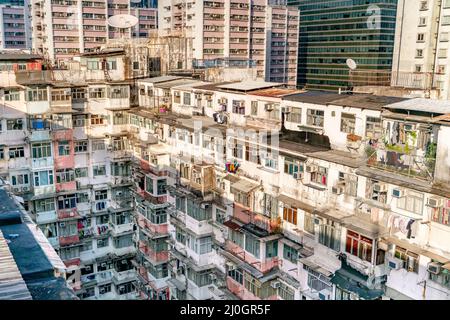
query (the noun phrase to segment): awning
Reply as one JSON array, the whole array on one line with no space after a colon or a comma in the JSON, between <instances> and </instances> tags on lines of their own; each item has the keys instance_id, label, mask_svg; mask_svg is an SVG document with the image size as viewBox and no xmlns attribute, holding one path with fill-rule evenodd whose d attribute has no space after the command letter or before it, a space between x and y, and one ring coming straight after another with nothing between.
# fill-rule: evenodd
<instances>
[{"instance_id":1,"label":"awning","mask_svg":"<svg viewBox=\"0 0 450 320\"><path fill-rule=\"evenodd\" d=\"M361 216L353 215L342 219L346 227L351 230L366 236L372 239L375 239L382 235L385 229L382 227L369 221L365 221Z\"/></svg>"},{"instance_id":2,"label":"awning","mask_svg":"<svg viewBox=\"0 0 450 320\"><path fill-rule=\"evenodd\" d=\"M336 222L341 223L342 223L343 219L348 217L352 215L352 214L347 213L340 211L336 209L325 209L323 210L317 210L313 213L317 214L317 215Z\"/></svg>"},{"instance_id":3,"label":"awning","mask_svg":"<svg viewBox=\"0 0 450 320\"><path fill-rule=\"evenodd\" d=\"M167 280L168 285L174 287L181 291L187 290L186 289L186 284L181 281L175 278L170 278L172 279Z\"/></svg>"},{"instance_id":4,"label":"awning","mask_svg":"<svg viewBox=\"0 0 450 320\"><path fill-rule=\"evenodd\" d=\"M302 246L301 245L294 242L286 238L284 238L279 241L298 251L302 249Z\"/></svg>"},{"instance_id":5,"label":"awning","mask_svg":"<svg viewBox=\"0 0 450 320\"><path fill-rule=\"evenodd\" d=\"M227 175L222 179L224 179L230 181L232 183L234 183L240 180L239 178L233 175L229 174Z\"/></svg>"},{"instance_id":6,"label":"awning","mask_svg":"<svg viewBox=\"0 0 450 320\"><path fill-rule=\"evenodd\" d=\"M285 204L289 205L289 206L297 208L310 213L313 213L315 209L314 207L305 203L301 201L282 194L278 196L278 200Z\"/></svg>"},{"instance_id":7,"label":"awning","mask_svg":"<svg viewBox=\"0 0 450 320\"><path fill-rule=\"evenodd\" d=\"M249 193L261 185L254 183L253 183L243 179L240 179L240 180L236 182L231 185L231 188L244 193Z\"/></svg>"},{"instance_id":8,"label":"awning","mask_svg":"<svg viewBox=\"0 0 450 320\"><path fill-rule=\"evenodd\" d=\"M363 275L357 271L353 269L344 263L342 263L342 268L337 271L331 281L334 284L338 287L344 290L352 292L356 294L361 298L365 300L374 300L381 297L384 292L380 289L372 289L368 288L366 284L368 277Z\"/></svg>"},{"instance_id":9,"label":"awning","mask_svg":"<svg viewBox=\"0 0 450 320\"><path fill-rule=\"evenodd\" d=\"M230 220L223 222L223 225L233 230L238 230L242 227L240 225L235 222L231 220Z\"/></svg>"},{"instance_id":10,"label":"awning","mask_svg":"<svg viewBox=\"0 0 450 320\"><path fill-rule=\"evenodd\" d=\"M303 264L307 266L313 270L322 274L327 277L329 277L333 275L333 273L325 269L310 259L310 257L306 258L302 258L298 260Z\"/></svg>"},{"instance_id":11,"label":"awning","mask_svg":"<svg viewBox=\"0 0 450 320\"><path fill-rule=\"evenodd\" d=\"M446 266L446 270L450 268L450 258L447 258L443 256L432 252L424 248L422 248L415 244L410 243L404 240L399 239L394 237L386 237L385 239L388 243L392 243L407 250L415 253L421 255L425 256L429 258L437 261L440 263L445 264L444 267Z\"/></svg>"}]
</instances>

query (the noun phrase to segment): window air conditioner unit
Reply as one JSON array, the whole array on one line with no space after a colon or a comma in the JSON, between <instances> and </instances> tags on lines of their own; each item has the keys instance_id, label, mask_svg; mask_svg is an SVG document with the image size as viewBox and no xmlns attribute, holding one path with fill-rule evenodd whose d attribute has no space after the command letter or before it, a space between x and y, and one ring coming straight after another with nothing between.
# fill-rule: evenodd
<instances>
[{"instance_id":1,"label":"window air conditioner unit","mask_svg":"<svg viewBox=\"0 0 450 320\"><path fill-rule=\"evenodd\" d=\"M434 208L438 208L443 206L443 200L442 198L434 197L430 197L427 201L427 205L430 207Z\"/></svg>"},{"instance_id":2,"label":"window air conditioner unit","mask_svg":"<svg viewBox=\"0 0 450 320\"><path fill-rule=\"evenodd\" d=\"M329 290L325 289L324 289L319 292L319 299L322 300L330 300L331 298L331 292Z\"/></svg>"},{"instance_id":3,"label":"window air conditioner unit","mask_svg":"<svg viewBox=\"0 0 450 320\"><path fill-rule=\"evenodd\" d=\"M232 270L236 269L236 267L233 263L229 262L226 262L226 266L228 270Z\"/></svg>"},{"instance_id":4,"label":"window air conditioner unit","mask_svg":"<svg viewBox=\"0 0 450 320\"><path fill-rule=\"evenodd\" d=\"M270 284L273 289L277 289L280 288L280 284L281 285L279 281L272 281L271 284Z\"/></svg>"},{"instance_id":5,"label":"window air conditioner unit","mask_svg":"<svg viewBox=\"0 0 450 320\"><path fill-rule=\"evenodd\" d=\"M300 172L294 172L293 177L295 178L293 179L300 180L303 178L303 174Z\"/></svg>"},{"instance_id":6,"label":"window air conditioner unit","mask_svg":"<svg viewBox=\"0 0 450 320\"><path fill-rule=\"evenodd\" d=\"M121 191L116 191L116 196L122 196L123 192Z\"/></svg>"},{"instance_id":7,"label":"window air conditioner unit","mask_svg":"<svg viewBox=\"0 0 450 320\"><path fill-rule=\"evenodd\" d=\"M65 223L64 222L60 222L59 225L60 227L64 228L65 227Z\"/></svg>"},{"instance_id":8,"label":"window air conditioner unit","mask_svg":"<svg viewBox=\"0 0 450 320\"><path fill-rule=\"evenodd\" d=\"M202 209L208 209L210 206L210 204L206 203L202 203L201 206Z\"/></svg>"},{"instance_id":9,"label":"window air conditioner unit","mask_svg":"<svg viewBox=\"0 0 450 320\"><path fill-rule=\"evenodd\" d=\"M401 198L405 196L405 191L402 189L401 189L395 188L397 189L393 189L392 194L393 197L397 198Z\"/></svg>"},{"instance_id":10,"label":"window air conditioner unit","mask_svg":"<svg viewBox=\"0 0 450 320\"><path fill-rule=\"evenodd\" d=\"M318 166L316 165L307 165L306 168L306 172L310 173L317 172L318 170Z\"/></svg>"},{"instance_id":11,"label":"window air conditioner unit","mask_svg":"<svg viewBox=\"0 0 450 320\"><path fill-rule=\"evenodd\" d=\"M344 194L345 190L344 186L338 184L338 185L332 187L332 193L338 195Z\"/></svg>"},{"instance_id":12,"label":"window air conditioner unit","mask_svg":"<svg viewBox=\"0 0 450 320\"><path fill-rule=\"evenodd\" d=\"M217 279L217 278L216 274L212 273L210 274L209 275L210 279L213 281Z\"/></svg>"},{"instance_id":13,"label":"window air conditioner unit","mask_svg":"<svg viewBox=\"0 0 450 320\"><path fill-rule=\"evenodd\" d=\"M375 183L373 186L373 191L382 192L387 192L387 188L388 189L386 184L379 183Z\"/></svg>"},{"instance_id":14,"label":"window air conditioner unit","mask_svg":"<svg viewBox=\"0 0 450 320\"><path fill-rule=\"evenodd\" d=\"M20 192L20 188L16 188L18 187L14 188L13 187L13 192L17 192L15 193Z\"/></svg>"},{"instance_id":15,"label":"window air conditioner unit","mask_svg":"<svg viewBox=\"0 0 450 320\"><path fill-rule=\"evenodd\" d=\"M22 186L22 191L24 192L28 192L29 191L29 187L28 186L24 186L23 188Z\"/></svg>"},{"instance_id":16,"label":"window air conditioner unit","mask_svg":"<svg viewBox=\"0 0 450 320\"><path fill-rule=\"evenodd\" d=\"M282 107L281 109L282 113L286 113L284 114L290 113L292 112L292 108L290 107Z\"/></svg>"},{"instance_id":17,"label":"window air conditioner unit","mask_svg":"<svg viewBox=\"0 0 450 320\"><path fill-rule=\"evenodd\" d=\"M387 260L387 264L390 269L398 270L404 267L404 261L400 259L393 257L388 257Z\"/></svg>"},{"instance_id":18,"label":"window air conditioner unit","mask_svg":"<svg viewBox=\"0 0 450 320\"><path fill-rule=\"evenodd\" d=\"M198 100L201 100L202 99L202 95L200 94L195 94L195 98Z\"/></svg>"},{"instance_id":19,"label":"window air conditioner unit","mask_svg":"<svg viewBox=\"0 0 450 320\"><path fill-rule=\"evenodd\" d=\"M273 104L265 104L264 108L265 110L265 111L269 112L273 110L274 109Z\"/></svg>"},{"instance_id":20,"label":"window air conditioner unit","mask_svg":"<svg viewBox=\"0 0 450 320\"><path fill-rule=\"evenodd\" d=\"M438 263L434 262L430 262L427 267L427 271L432 274L438 275L441 271L441 265Z\"/></svg>"}]
</instances>

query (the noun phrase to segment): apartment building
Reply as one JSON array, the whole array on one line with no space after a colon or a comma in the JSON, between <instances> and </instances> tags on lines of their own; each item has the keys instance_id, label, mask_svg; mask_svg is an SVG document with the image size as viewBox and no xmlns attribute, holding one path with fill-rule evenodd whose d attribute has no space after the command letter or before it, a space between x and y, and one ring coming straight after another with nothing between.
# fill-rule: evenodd
<instances>
[{"instance_id":1,"label":"apartment building","mask_svg":"<svg viewBox=\"0 0 450 320\"><path fill-rule=\"evenodd\" d=\"M280 1L257 0L249 2L241 0L231 1L187 1L168 0L159 2L159 27L158 31L160 36L176 35L186 37L189 41L194 65L201 64L207 64L209 60L224 59L242 60L243 64L255 65L257 69L257 77L269 81L287 83L295 87L296 81L295 77L298 47L298 24L299 14L298 10L281 4Z\"/></svg>"},{"instance_id":2,"label":"apartment building","mask_svg":"<svg viewBox=\"0 0 450 320\"><path fill-rule=\"evenodd\" d=\"M444 241L449 235L447 219L449 167L444 150L448 148L445 138L448 128L446 103L421 99L409 99L361 94L347 96L317 91L293 92L269 83L206 84L193 83L171 86L171 110L178 113L177 119L170 113L158 114L151 108L139 108L132 112L137 118L134 123L159 138L150 154L153 164L164 163L163 168L167 168L167 157L159 163L162 153L171 153L172 168L177 168L178 178L173 186L168 186L171 242L169 255L176 258L164 275L173 299L338 299L447 299L449 293L448 278L449 254ZM271 118L278 118L278 132L265 134L267 141L279 141L278 146L251 139L225 136L227 129L273 129ZM257 127L247 120L259 121ZM195 122L203 123L200 131ZM140 95L149 95L148 89Z\"/></svg>"},{"instance_id":3,"label":"apartment building","mask_svg":"<svg viewBox=\"0 0 450 320\"><path fill-rule=\"evenodd\" d=\"M349 3L342 1L323 0L319 1L297 0L287 0L288 5L296 6L301 12L299 23L299 38L297 84L300 88L306 87L315 89L336 91L340 88L354 87L362 85L389 85L390 76L393 60L394 39L396 27L397 0L371 0L363 2ZM357 65L357 71L350 72L346 63L346 59L353 59Z\"/></svg>"},{"instance_id":4,"label":"apartment building","mask_svg":"<svg viewBox=\"0 0 450 320\"><path fill-rule=\"evenodd\" d=\"M416 98L411 99L363 94L344 95L327 92L287 89L283 84L259 81L209 83L195 79L171 76L136 80L133 88L132 59L126 58L125 50L109 49L80 55L80 73L67 70L41 71L39 57L16 57L29 70L5 73L3 95L4 110L0 138L5 141L0 153L3 176L24 199L24 203L67 267L68 281L81 299L282 299L286 300L407 299L448 299L450 254L448 248L450 183L448 102Z\"/></svg>"},{"instance_id":5,"label":"apartment building","mask_svg":"<svg viewBox=\"0 0 450 320\"><path fill-rule=\"evenodd\" d=\"M44 56L51 61L61 67L66 66L67 62L80 53L91 52L103 45L110 39L137 37L147 38L151 33L157 29L157 9L147 6L143 3L136 4L127 0L74 1L70 0L37 0L31 2L33 40L32 47L35 52ZM108 18L120 14L130 14L138 17L138 24L132 28L124 29L118 29L108 25Z\"/></svg>"},{"instance_id":6,"label":"apartment building","mask_svg":"<svg viewBox=\"0 0 450 320\"><path fill-rule=\"evenodd\" d=\"M398 23L396 32L392 70L394 76L392 79L391 85L395 87L401 87L417 89L427 92L434 90L439 90L437 97L441 99L449 99L448 89L449 75L448 69L449 63L448 51L449 49L448 39L450 20L450 4L446 1L400 1L397 16Z\"/></svg>"},{"instance_id":7,"label":"apartment building","mask_svg":"<svg viewBox=\"0 0 450 320\"><path fill-rule=\"evenodd\" d=\"M16 3L14 2L10 3L0 4L0 50L11 49L31 49L31 28L29 16L28 2L22 2L24 1Z\"/></svg>"},{"instance_id":8,"label":"apartment building","mask_svg":"<svg viewBox=\"0 0 450 320\"><path fill-rule=\"evenodd\" d=\"M126 117L123 112L130 107L131 93L124 66L125 54L123 50L109 51L80 56L80 64L84 66L79 72L39 70L42 60L25 64L26 68L17 68L17 56L9 57L14 73L4 74L2 96L1 162L4 179L10 181L13 191L24 196L25 205L38 225L56 250L67 268L67 280L79 298L86 299L132 299L135 295L134 283L137 275L131 262L136 252L133 240L134 229L132 203L129 193L130 179L130 158L125 148L127 144ZM29 56L21 59L28 61L37 57ZM105 62L109 66L108 70L100 68Z\"/></svg>"}]
</instances>

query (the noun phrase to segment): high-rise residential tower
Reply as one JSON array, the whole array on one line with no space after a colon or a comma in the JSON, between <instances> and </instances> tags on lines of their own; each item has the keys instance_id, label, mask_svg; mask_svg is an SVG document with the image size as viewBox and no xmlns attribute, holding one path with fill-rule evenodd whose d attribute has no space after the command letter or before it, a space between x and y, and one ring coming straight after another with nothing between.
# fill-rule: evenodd
<instances>
[{"instance_id":1,"label":"high-rise residential tower","mask_svg":"<svg viewBox=\"0 0 450 320\"><path fill-rule=\"evenodd\" d=\"M187 41L191 43L193 64L198 63L208 63L217 59L241 60L256 65L258 76L268 81L284 82L293 85L297 84L295 75L296 69L298 41L298 21L299 13L297 9L287 7L284 1L252 0L253 1L241 0L193 1L188 2L181 0L164 0L159 2L159 35L164 36L177 36L186 37Z\"/></svg>"},{"instance_id":2,"label":"high-rise residential tower","mask_svg":"<svg viewBox=\"0 0 450 320\"><path fill-rule=\"evenodd\" d=\"M299 50L297 80L299 87L309 86L307 87L329 90L335 90L340 87L357 86L366 83L368 77L380 78L385 81L387 80L379 75L390 71L392 64L392 58L396 21L397 0L338 1L330 0L311 1L307 0L287 0L289 5L297 6L300 10ZM357 65L358 75L349 82L349 68L346 63L347 59L353 59Z\"/></svg>"},{"instance_id":3,"label":"high-rise residential tower","mask_svg":"<svg viewBox=\"0 0 450 320\"><path fill-rule=\"evenodd\" d=\"M31 26L28 17L29 16L28 1L0 1L0 50L11 49L26 49L31 48Z\"/></svg>"}]
</instances>

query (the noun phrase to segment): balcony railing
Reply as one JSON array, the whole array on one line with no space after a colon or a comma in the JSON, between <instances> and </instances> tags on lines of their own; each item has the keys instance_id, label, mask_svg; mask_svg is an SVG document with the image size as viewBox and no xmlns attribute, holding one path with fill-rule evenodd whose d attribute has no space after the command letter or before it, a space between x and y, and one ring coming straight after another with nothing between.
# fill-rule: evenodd
<instances>
[{"instance_id":1,"label":"balcony railing","mask_svg":"<svg viewBox=\"0 0 450 320\"><path fill-rule=\"evenodd\" d=\"M226 240L225 246L225 250L229 252L235 256L243 260L256 268L260 271L264 273L269 271L274 268L280 266L280 260L278 260L278 257L269 258L262 260L255 258L252 254L248 253L242 248L235 244L229 240Z\"/></svg>"}]
</instances>

